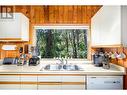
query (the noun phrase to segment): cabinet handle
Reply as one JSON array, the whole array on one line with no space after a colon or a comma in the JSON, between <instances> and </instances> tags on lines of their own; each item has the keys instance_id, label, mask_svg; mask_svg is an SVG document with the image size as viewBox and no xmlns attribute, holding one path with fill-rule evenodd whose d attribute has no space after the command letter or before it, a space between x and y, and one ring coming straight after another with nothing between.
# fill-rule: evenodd
<instances>
[{"instance_id":1,"label":"cabinet handle","mask_svg":"<svg viewBox=\"0 0 127 95\"><path fill-rule=\"evenodd\" d=\"M83 82L38 82L38 85L85 85L87 83Z\"/></svg>"},{"instance_id":2,"label":"cabinet handle","mask_svg":"<svg viewBox=\"0 0 127 95\"><path fill-rule=\"evenodd\" d=\"M83 82L61 82L62 85L85 85L87 83Z\"/></svg>"},{"instance_id":3,"label":"cabinet handle","mask_svg":"<svg viewBox=\"0 0 127 95\"><path fill-rule=\"evenodd\" d=\"M39 85L61 85L61 82L38 82Z\"/></svg>"}]
</instances>

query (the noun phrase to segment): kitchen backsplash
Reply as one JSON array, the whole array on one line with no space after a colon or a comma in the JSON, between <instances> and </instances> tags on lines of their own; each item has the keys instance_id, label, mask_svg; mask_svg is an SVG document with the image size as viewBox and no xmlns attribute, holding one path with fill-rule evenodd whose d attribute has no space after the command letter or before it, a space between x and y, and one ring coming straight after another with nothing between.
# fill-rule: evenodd
<instances>
[{"instance_id":1,"label":"kitchen backsplash","mask_svg":"<svg viewBox=\"0 0 127 95\"><path fill-rule=\"evenodd\" d=\"M121 48L123 47L119 48L115 47L117 48L104 48L105 51L109 53L110 52L115 53L115 52L119 54L120 53L122 52L127 56L127 48ZM113 63L127 68L127 57L124 59L120 59L116 58L109 60ZM97 51L95 50L99 48L92 48L92 52L93 52Z\"/></svg>"}]
</instances>

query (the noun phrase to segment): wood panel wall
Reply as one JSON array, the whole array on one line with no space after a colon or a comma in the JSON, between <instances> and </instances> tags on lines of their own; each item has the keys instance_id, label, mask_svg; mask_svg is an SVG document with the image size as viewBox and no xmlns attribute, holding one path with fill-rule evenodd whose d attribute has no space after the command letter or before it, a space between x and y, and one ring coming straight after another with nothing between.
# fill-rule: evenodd
<instances>
[{"instance_id":1,"label":"wood panel wall","mask_svg":"<svg viewBox=\"0 0 127 95\"><path fill-rule=\"evenodd\" d=\"M30 20L31 23L34 24L89 24L90 22L91 17L99 10L101 6L15 6L15 12L21 12L25 14Z\"/></svg>"}]
</instances>

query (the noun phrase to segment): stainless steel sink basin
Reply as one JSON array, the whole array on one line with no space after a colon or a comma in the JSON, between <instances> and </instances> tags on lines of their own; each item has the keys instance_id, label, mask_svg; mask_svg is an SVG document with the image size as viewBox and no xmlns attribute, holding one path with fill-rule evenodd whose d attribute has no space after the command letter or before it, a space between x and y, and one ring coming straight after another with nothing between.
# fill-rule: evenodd
<instances>
[{"instance_id":1,"label":"stainless steel sink basin","mask_svg":"<svg viewBox=\"0 0 127 95\"><path fill-rule=\"evenodd\" d=\"M63 67L60 65L53 65L49 64L50 65L46 65L44 68L44 70L59 70Z\"/></svg>"},{"instance_id":2,"label":"stainless steel sink basin","mask_svg":"<svg viewBox=\"0 0 127 95\"><path fill-rule=\"evenodd\" d=\"M81 68L77 65L63 65L63 69L70 71L74 71L81 70Z\"/></svg>"},{"instance_id":3,"label":"stainless steel sink basin","mask_svg":"<svg viewBox=\"0 0 127 95\"><path fill-rule=\"evenodd\" d=\"M75 71L84 70L82 68L77 65L71 65L65 64L67 65L57 64L50 64L46 65L43 69L42 67L41 72L42 70L55 71Z\"/></svg>"}]
</instances>

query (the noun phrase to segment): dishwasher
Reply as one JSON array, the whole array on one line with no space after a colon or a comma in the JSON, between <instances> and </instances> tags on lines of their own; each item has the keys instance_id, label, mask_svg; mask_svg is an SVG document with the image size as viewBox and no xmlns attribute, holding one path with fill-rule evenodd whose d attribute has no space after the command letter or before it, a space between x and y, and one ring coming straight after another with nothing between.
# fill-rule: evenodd
<instances>
[{"instance_id":1,"label":"dishwasher","mask_svg":"<svg viewBox=\"0 0 127 95\"><path fill-rule=\"evenodd\" d=\"M90 90L122 90L123 88L123 76L87 76L87 89Z\"/></svg>"}]
</instances>

